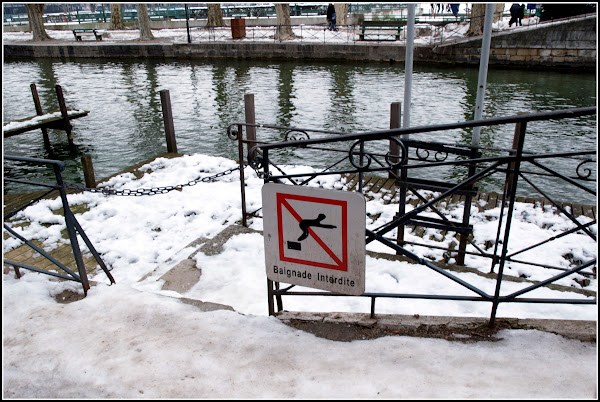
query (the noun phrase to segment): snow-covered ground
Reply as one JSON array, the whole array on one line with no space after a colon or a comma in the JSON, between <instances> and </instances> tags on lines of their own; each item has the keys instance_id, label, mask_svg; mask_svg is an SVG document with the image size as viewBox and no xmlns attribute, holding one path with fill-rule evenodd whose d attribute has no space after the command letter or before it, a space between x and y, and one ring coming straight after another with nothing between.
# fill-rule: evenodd
<instances>
[{"instance_id":1,"label":"snow-covered ground","mask_svg":"<svg viewBox=\"0 0 600 402\"><path fill-rule=\"evenodd\" d=\"M3 275L3 397L8 398L343 398L591 398L597 398L597 346L533 330L503 330L496 335L497 342L462 343L436 339L391 337L345 343L321 339L287 326L267 314L266 279L262 234L258 233L238 234L225 243L222 254L210 256L198 251L194 258L202 273L200 281L185 293L162 289L161 275L196 249L185 246L200 237L211 238L241 218L239 176L236 171L213 182L203 182L161 195L134 197L109 196L88 192L68 196L71 205L86 205L76 216L86 233L111 269L117 284L111 286L101 270L89 279L98 282L83 300L67 304L57 303L53 297L65 290L81 292L80 284L54 280L48 276L24 270L22 279L15 279L12 271ZM411 264L366 257L366 288L367 292L469 294L467 290L429 270ZM235 167L235 161L198 154L171 159L160 158L140 169L147 173L137 181L131 173L112 178L106 185L121 190L179 185ZM29 239L39 238L49 248L66 241L59 234L65 227L58 200L42 201L20 213L11 227ZM490 317L490 303L400 299L378 301L376 313ZM558 215L519 204L511 232L515 247L533 243L532 233L547 239L573 225ZM597 320L596 305L527 304L507 303L499 306L498 317ZM578 233L524 256L530 260L569 264L563 257L569 251L577 258L588 259L597 256L597 243ZM369 312L369 300L358 298L289 297L283 300L286 310ZM479 243L494 237L499 209L473 213L472 220ZM395 214L397 206L384 204L382 197L367 202L367 213L381 215L374 221L367 219L367 228L375 228ZM246 167L248 211L260 208L262 180ZM236 311L203 312L175 300L180 297L231 305ZM550 276L546 270L512 263L507 273L538 279ZM473 273L455 274L491 294L496 282ZM531 297L585 297L541 288ZM322 178L319 185L340 190L344 184L336 177ZM487 273L490 262L467 257L467 264ZM503 281L502 295L528 285ZM20 244L11 238L3 243L4 253ZM384 245L369 244L370 251L390 251ZM287 172L308 171L309 167L283 167ZM262 230L262 219L254 219L250 227ZM579 286L568 277L559 283L568 286ZM595 278L587 289L598 290Z\"/></svg>"}]
</instances>

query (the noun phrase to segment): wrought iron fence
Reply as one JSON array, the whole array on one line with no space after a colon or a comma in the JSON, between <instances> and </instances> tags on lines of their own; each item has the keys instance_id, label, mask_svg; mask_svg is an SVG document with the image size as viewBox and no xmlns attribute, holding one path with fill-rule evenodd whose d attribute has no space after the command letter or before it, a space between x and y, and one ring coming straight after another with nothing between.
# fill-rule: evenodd
<instances>
[{"instance_id":1,"label":"wrought iron fence","mask_svg":"<svg viewBox=\"0 0 600 402\"><path fill-rule=\"evenodd\" d=\"M421 204L411 210L403 209L403 201L399 200L399 211L393 219L375 229L366 229L365 244L377 241L416 263L421 264L469 290L473 295L408 294L366 293L360 296L371 298L371 315L375 315L375 299L380 298L408 298L465 301L481 301L491 303L490 326L494 326L499 303L537 303L596 304L595 298L580 299L528 297L524 295L571 275L582 274L595 277L597 256L586 261L576 261L568 268L544 265L520 259L519 254L573 233L582 233L596 241L596 217L587 222L580 222L575 214L549 195L538 180L550 176L576 191L582 191L596 196L594 167L597 162L595 149L587 149L550 153L534 153L524 149L527 124L539 121L557 121L596 114L596 107L588 107L448 124L348 134L339 132L248 123L233 123L228 129L229 138L238 141L240 161L244 163L244 145L246 145L246 160L266 182L273 182L302 186L324 175L356 173L361 181L365 173L384 173L393 177L400 188L413 193L421 199ZM489 259L496 281L494 293L487 292L462 279L416 252L409 250L402 237L392 238L388 235L394 230L401 231L406 224L427 225L441 229L469 233L469 221L451 222L436 210L437 204L454 195L473 192L478 182L493 175L504 177L504 183L495 241L491 252L474 246L474 251L463 250L463 254L473 254ZM574 226L548 239L542 239L536 244L516 250L508 248L519 183L526 183L536 190L555 209L569 219ZM445 144L413 139L420 134L478 127L488 127L515 124L514 144L509 150L478 147L462 144ZM500 291L506 265L510 262L532 264L561 271L543 280L503 296ZM305 152L329 152L325 158L332 162L321 171L287 174L277 160L284 154L288 159L292 151ZM275 315L275 302L279 312L283 309L282 296L348 296L330 292L306 291L293 291L294 284L281 289L279 283L268 280L268 294L269 314ZM419 179L418 172L431 168L438 169L444 167L463 167L468 173L454 183L436 183ZM282 132L280 142L264 142L256 139L257 130L274 130ZM547 163L554 159L571 160L574 173L560 172ZM243 223L247 216L258 216L257 211L246 213L243 170L241 168ZM441 219L434 221L423 213L427 211L438 213ZM418 192L422 189L434 189L434 194L426 198ZM385 143L395 145L395 151L386 153ZM378 142L385 144L370 150L366 147ZM415 150L415 156L409 156L409 149ZM447 158L449 153L457 155L457 158ZM469 199L464 207L471 207ZM342 155L334 159L333 154ZM244 129L248 135L244 138Z\"/></svg>"},{"instance_id":2,"label":"wrought iron fence","mask_svg":"<svg viewBox=\"0 0 600 402\"><path fill-rule=\"evenodd\" d=\"M280 25L258 26L247 26L243 27L243 34L239 37L233 37L232 28L227 26L221 27L194 27L190 28L191 42L212 41L226 41L234 39L239 40L284 42L282 41L333 43L331 42L353 43L361 40L360 35L361 30L360 25L338 25L335 31L329 30L325 24L323 25ZM381 39L375 39L375 43L390 39L381 37ZM392 28L389 33L395 32ZM291 31L292 35L286 33Z\"/></svg>"}]
</instances>

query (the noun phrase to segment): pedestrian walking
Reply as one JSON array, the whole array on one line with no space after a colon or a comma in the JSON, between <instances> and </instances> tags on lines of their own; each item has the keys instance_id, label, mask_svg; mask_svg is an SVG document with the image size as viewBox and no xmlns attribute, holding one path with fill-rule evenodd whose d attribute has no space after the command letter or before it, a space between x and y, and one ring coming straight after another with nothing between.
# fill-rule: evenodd
<instances>
[{"instance_id":1,"label":"pedestrian walking","mask_svg":"<svg viewBox=\"0 0 600 402\"><path fill-rule=\"evenodd\" d=\"M517 24L518 26L518 22L521 8L519 4L517 3L513 3L510 8L510 9L511 18L509 22L509 26L510 28L514 22L516 26Z\"/></svg>"},{"instance_id":2,"label":"pedestrian walking","mask_svg":"<svg viewBox=\"0 0 600 402\"><path fill-rule=\"evenodd\" d=\"M336 26L335 28L336 22L336 17L335 8L333 4L331 3L330 2L327 10L327 14L328 28L331 31L337 31Z\"/></svg>"}]
</instances>

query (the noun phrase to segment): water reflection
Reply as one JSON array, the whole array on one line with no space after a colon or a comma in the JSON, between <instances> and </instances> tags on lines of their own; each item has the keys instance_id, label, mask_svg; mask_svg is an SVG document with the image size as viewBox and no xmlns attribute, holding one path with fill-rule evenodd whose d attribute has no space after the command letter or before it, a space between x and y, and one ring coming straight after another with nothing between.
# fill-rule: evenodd
<instances>
[{"instance_id":1,"label":"water reflection","mask_svg":"<svg viewBox=\"0 0 600 402\"><path fill-rule=\"evenodd\" d=\"M330 106L328 110L325 126L327 129L352 132L358 129L359 125L357 124L355 115L356 105L354 95L353 73L350 68L344 65L335 65L330 68L331 82L329 86L330 100L329 102Z\"/></svg>"},{"instance_id":2,"label":"water reflection","mask_svg":"<svg viewBox=\"0 0 600 402\"><path fill-rule=\"evenodd\" d=\"M286 127L292 126L293 117L295 116L295 107L294 103L295 99L294 88L294 65L291 63L282 63L279 70L277 85L278 95L278 112L276 125Z\"/></svg>"},{"instance_id":3,"label":"water reflection","mask_svg":"<svg viewBox=\"0 0 600 402\"><path fill-rule=\"evenodd\" d=\"M61 84L68 107L89 110L89 116L73 121L73 133L80 152L92 154L97 178L105 177L166 150L159 92L165 88L170 92L178 150L187 153L199 152L237 159L237 146L226 137L226 127L235 122L244 121L244 94L254 93L257 123L352 132L389 129L390 103L403 101L404 72L398 65L283 62L239 60L185 60L169 62L150 60L90 60L74 61L39 60L5 61L3 80L3 115L5 122L35 115L29 84L36 83L44 111L58 110L54 85ZM596 105L596 77L592 74L541 73L522 70L489 70L483 118ZM474 68L427 66L414 66L411 112L411 126L419 126L472 120L477 90L478 70ZM546 152L596 146L596 116L559 122L536 122L529 125L525 145L528 150ZM40 132L32 132L4 140L4 153L46 158L50 156L44 147ZM83 182L78 155L69 155L65 132L51 129L50 138L55 156L67 162L67 180ZM481 129L481 146L508 148L512 143L514 125ZM440 133L423 133L418 139L437 141L471 143L471 129ZM296 162L293 158L300 156L299 163L323 167L331 161L322 156L296 150L285 153L283 162ZM448 169L432 173L445 180L460 180L465 171ZM282 135L258 131L259 135L276 136L265 140L280 140ZM503 178L494 177L489 184L490 188L498 187ZM6 174L16 174L18 169L10 168Z\"/></svg>"}]
</instances>

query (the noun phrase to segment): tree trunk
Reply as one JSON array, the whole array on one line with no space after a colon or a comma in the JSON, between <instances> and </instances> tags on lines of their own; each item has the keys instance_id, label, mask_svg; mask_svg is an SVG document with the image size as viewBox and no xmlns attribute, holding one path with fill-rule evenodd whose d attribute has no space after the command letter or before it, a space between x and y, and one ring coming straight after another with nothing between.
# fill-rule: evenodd
<instances>
[{"instance_id":1,"label":"tree trunk","mask_svg":"<svg viewBox=\"0 0 600 402\"><path fill-rule=\"evenodd\" d=\"M494 16L493 21L495 23L501 20L502 19L505 6L505 3L497 3L495 6L494 12Z\"/></svg>"},{"instance_id":2,"label":"tree trunk","mask_svg":"<svg viewBox=\"0 0 600 402\"><path fill-rule=\"evenodd\" d=\"M473 3L472 6L469 29L466 36L475 36L483 34L483 27L484 23L485 13L486 4L477 3Z\"/></svg>"},{"instance_id":3,"label":"tree trunk","mask_svg":"<svg viewBox=\"0 0 600 402\"><path fill-rule=\"evenodd\" d=\"M347 18L349 7L349 3L337 3L335 4L334 4L336 15L336 26L340 26L347 25Z\"/></svg>"},{"instance_id":4,"label":"tree trunk","mask_svg":"<svg viewBox=\"0 0 600 402\"><path fill-rule=\"evenodd\" d=\"M150 28L150 20L146 4L137 4L137 11L140 33L139 40L153 40L154 38Z\"/></svg>"},{"instance_id":5,"label":"tree trunk","mask_svg":"<svg viewBox=\"0 0 600 402\"><path fill-rule=\"evenodd\" d=\"M207 27L220 27L225 26L225 24L220 6L219 4L208 3L207 6L208 17L207 20Z\"/></svg>"},{"instance_id":6,"label":"tree trunk","mask_svg":"<svg viewBox=\"0 0 600 402\"><path fill-rule=\"evenodd\" d=\"M28 15L29 25L31 30L33 34L33 41L39 41L54 40L46 33L43 20L43 11L45 7L45 4L25 4L26 10Z\"/></svg>"},{"instance_id":7,"label":"tree trunk","mask_svg":"<svg viewBox=\"0 0 600 402\"><path fill-rule=\"evenodd\" d=\"M121 30L125 29L125 27L123 21L121 10L121 5L119 4L111 3L111 10L110 25L111 29L116 30Z\"/></svg>"},{"instance_id":8,"label":"tree trunk","mask_svg":"<svg viewBox=\"0 0 600 402\"><path fill-rule=\"evenodd\" d=\"M289 4L275 3L275 7L277 19L277 30L275 35L275 39L281 41L297 38L293 32L291 26L291 20L290 15Z\"/></svg>"}]
</instances>

